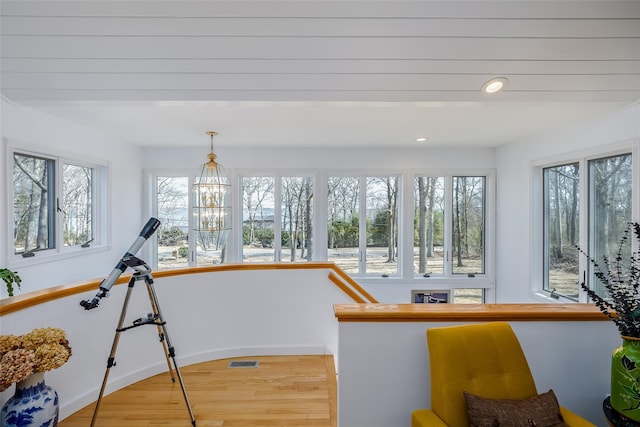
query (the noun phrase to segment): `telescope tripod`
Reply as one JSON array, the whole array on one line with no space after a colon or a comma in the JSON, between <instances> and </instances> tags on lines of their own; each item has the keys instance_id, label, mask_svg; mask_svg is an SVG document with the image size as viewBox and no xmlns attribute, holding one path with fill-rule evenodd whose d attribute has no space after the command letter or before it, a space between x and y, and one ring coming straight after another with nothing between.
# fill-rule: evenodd
<instances>
[{"instance_id":1,"label":"telescope tripod","mask_svg":"<svg viewBox=\"0 0 640 427\"><path fill-rule=\"evenodd\" d=\"M94 426L106 386L111 367L116 366L115 356L121 332L144 325L156 325L167 363L172 382L177 378L181 388L190 417L192 426L196 427L196 423L193 413L180 371L175 359L175 351L170 339L166 326L166 322L162 315L154 287L150 268L141 260L133 256L126 256L121 260L126 266L131 267L135 270L129 281L127 291L112 346L100 392L95 408L91 424L91 427ZM152 310L147 317L136 319L131 326L123 327L130 296L135 284L138 280L144 280L148 293Z\"/></svg>"}]
</instances>

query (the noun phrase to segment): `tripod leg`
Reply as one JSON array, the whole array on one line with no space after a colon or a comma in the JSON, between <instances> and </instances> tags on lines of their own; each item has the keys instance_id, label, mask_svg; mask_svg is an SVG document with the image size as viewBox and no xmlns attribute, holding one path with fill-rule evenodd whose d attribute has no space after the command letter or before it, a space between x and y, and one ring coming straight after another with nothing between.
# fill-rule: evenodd
<instances>
[{"instance_id":1,"label":"tripod leg","mask_svg":"<svg viewBox=\"0 0 640 427\"><path fill-rule=\"evenodd\" d=\"M97 417L106 386L111 366L115 366L115 356L121 331L124 323L130 295L133 289L135 283L135 279L133 276L129 282L127 291L123 305L120 317L112 345L110 355L108 359L106 372L105 373L101 387L98 399L97 399L91 423L91 427L95 425Z\"/></svg>"},{"instance_id":2,"label":"tripod leg","mask_svg":"<svg viewBox=\"0 0 640 427\"><path fill-rule=\"evenodd\" d=\"M165 339L165 333L163 329L163 324L164 322L160 315L159 310L157 305L157 301L152 291L152 285L153 281L149 277L145 278L145 282L147 285L147 291L148 291L152 309L155 318L159 320L157 323L157 329L159 337L159 340L162 344L163 349L169 372L172 382L175 382L174 370L171 363L170 358L169 351Z\"/></svg>"},{"instance_id":3,"label":"tripod leg","mask_svg":"<svg viewBox=\"0 0 640 427\"><path fill-rule=\"evenodd\" d=\"M192 426L196 427L196 422L180 371L175 358L175 350L172 344L160 308L155 290L153 286L153 281L149 274L146 278L146 282L152 306L157 314L159 322L158 321L159 326L162 330L162 335L164 339L162 341L165 352L171 358L182 392L191 420ZM169 367L171 371L171 363Z\"/></svg>"}]
</instances>

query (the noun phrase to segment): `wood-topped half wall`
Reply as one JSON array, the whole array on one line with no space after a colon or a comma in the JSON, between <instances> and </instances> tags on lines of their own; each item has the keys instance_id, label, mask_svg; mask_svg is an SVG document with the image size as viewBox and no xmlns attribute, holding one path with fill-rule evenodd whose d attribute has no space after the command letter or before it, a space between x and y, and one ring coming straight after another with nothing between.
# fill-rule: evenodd
<instances>
[{"instance_id":1,"label":"wood-topped half wall","mask_svg":"<svg viewBox=\"0 0 640 427\"><path fill-rule=\"evenodd\" d=\"M335 356L339 379L338 423L345 426L364 425L372 426L408 425L411 410L428 405L428 353L425 341L425 330L431 327L467 322L502 320L511 322L520 338L541 391L552 386L568 407L595 421L600 421L597 405L608 391L608 368L611 352L619 340L614 324L590 304L381 304L333 263L223 265L159 271L153 274L164 317L174 343L179 364L184 367L205 361L248 356L322 354ZM54 287L0 300L1 334L23 334L34 328L49 326L65 329L73 350L73 357L63 366L47 373L47 382L59 392L61 420L94 402L97 396L121 306L129 287L119 285L129 282L131 275L122 275L111 291L112 296L95 310L84 310L78 303L95 295L102 280ZM110 374L107 394L165 371L168 365L154 332L141 327L123 334L118 350L118 364ZM147 292L132 292L127 322L148 311L149 304ZM3 400L9 397L8 390L0 394Z\"/></svg>"},{"instance_id":2,"label":"wood-topped half wall","mask_svg":"<svg viewBox=\"0 0 640 427\"><path fill-rule=\"evenodd\" d=\"M330 269L329 280L357 303L377 303L375 299L355 281L336 265L330 262L311 262L313 263L295 264L278 263L266 264L226 264L211 266L165 270L157 271L152 274L155 279L166 277L216 272L233 271L282 270ZM86 282L51 287L40 290L18 295L8 298L0 299L0 317L9 313L38 305L45 302L98 289L102 279L93 279ZM128 283L131 274L124 274L117 280L116 285Z\"/></svg>"},{"instance_id":3,"label":"wood-topped half wall","mask_svg":"<svg viewBox=\"0 0 640 427\"><path fill-rule=\"evenodd\" d=\"M183 366L225 358L264 356L307 355L337 355L338 323L334 317L333 304L375 300L360 286L332 263L319 263L222 265L159 271L153 273L153 283L179 364ZM65 330L74 354L65 365L47 373L47 382L59 392L61 419L96 400L121 310L126 308L125 325L135 325L136 319L150 311L149 296L142 281L135 281L129 286L131 275L124 273L110 290L110 297L101 299L98 307L88 310L79 303L95 297L102 280L53 287L0 300L0 321L3 335L21 335L33 329L48 326ZM156 331L143 327L127 329L120 337L117 355L118 364L110 372L107 394L167 370L167 364ZM10 397L10 389L0 393L0 403ZM124 303L130 291L131 299Z\"/></svg>"},{"instance_id":4,"label":"wood-topped half wall","mask_svg":"<svg viewBox=\"0 0 640 427\"><path fill-rule=\"evenodd\" d=\"M519 339L535 378L538 391L543 392L552 389L564 405L599 426L606 424L602 410L602 401L610 389L611 351L622 343L615 325L592 304L346 304L334 304L334 314L339 323L338 384L338 425L345 426L365 425L372 427L410 425L410 415L413 410L430 407L430 385L429 352L425 332L431 328L496 321L505 321L510 323Z\"/></svg>"},{"instance_id":5,"label":"wood-topped half wall","mask_svg":"<svg viewBox=\"0 0 640 427\"><path fill-rule=\"evenodd\" d=\"M432 321L437 322L450 321L454 322L465 321L609 321L594 304L573 304L338 304L334 305L335 315L339 322L417 322Z\"/></svg>"}]
</instances>

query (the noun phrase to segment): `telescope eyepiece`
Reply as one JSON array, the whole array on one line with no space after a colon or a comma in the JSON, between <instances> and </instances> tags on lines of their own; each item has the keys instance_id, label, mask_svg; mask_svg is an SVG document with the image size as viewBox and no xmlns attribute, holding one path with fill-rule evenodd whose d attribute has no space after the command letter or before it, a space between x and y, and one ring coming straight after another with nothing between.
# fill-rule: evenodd
<instances>
[{"instance_id":1,"label":"telescope eyepiece","mask_svg":"<svg viewBox=\"0 0 640 427\"><path fill-rule=\"evenodd\" d=\"M80 303L80 304L85 310L89 310L97 307L99 303L99 299L98 298L94 298L94 299L90 301L88 300L82 300Z\"/></svg>"}]
</instances>

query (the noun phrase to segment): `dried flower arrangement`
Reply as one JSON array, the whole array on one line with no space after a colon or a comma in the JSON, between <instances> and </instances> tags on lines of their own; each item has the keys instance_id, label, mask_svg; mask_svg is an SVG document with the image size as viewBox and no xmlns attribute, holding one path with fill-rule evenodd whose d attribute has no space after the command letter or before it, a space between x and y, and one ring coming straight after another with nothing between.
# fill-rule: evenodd
<instances>
[{"instance_id":1,"label":"dried flower arrangement","mask_svg":"<svg viewBox=\"0 0 640 427\"><path fill-rule=\"evenodd\" d=\"M4 391L14 383L24 380L34 373L47 371L58 368L66 363L72 353L69 343L63 330L56 328L48 327L34 330L22 336L8 335L0 335L0 391Z\"/></svg>"},{"instance_id":2,"label":"dried flower arrangement","mask_svg":"<svg viewBox=\"0 0 640 427\"><path fill-rule=\"evenodd\" d=\"M625 231L613 259L603 257L602 266L595 260L583 251L579 249L582 254L586 256L593 267L595 277L600 280L609 295L605 297L600 296L586 285L585 281L581 281L580 285L599 309L616 324L620 333L623 337L640 338L640 223L632 222ZM635 250L631 249L629 257L625 257L625 248L630 248L632 235L637 239L637 245Z\"/></svg>"}]
</instances>

